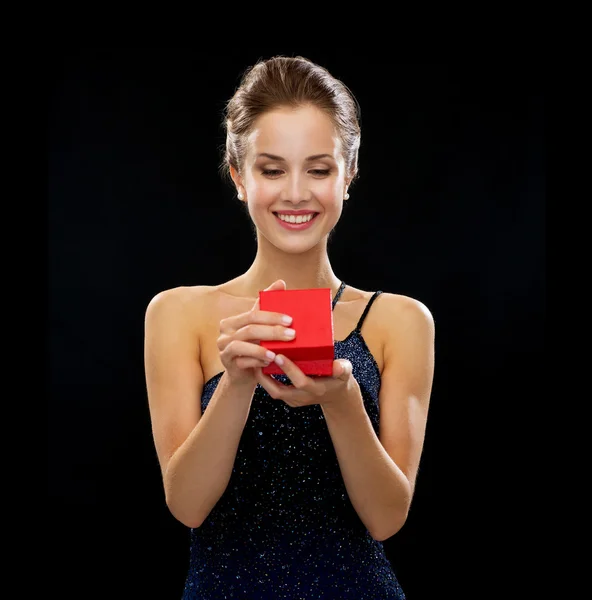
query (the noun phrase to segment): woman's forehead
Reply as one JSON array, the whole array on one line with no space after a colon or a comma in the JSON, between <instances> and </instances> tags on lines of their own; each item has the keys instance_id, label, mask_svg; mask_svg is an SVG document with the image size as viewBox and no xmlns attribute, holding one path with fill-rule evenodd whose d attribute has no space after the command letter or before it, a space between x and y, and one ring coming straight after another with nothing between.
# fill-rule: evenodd
<instances>
[{"instance_id":1,"label":"woman's forehead","mask_svg":"<svg viewBox=\"0 0 592 600\"><path fill-rule=\"evenodd\" d=\"M304 107L300 108L282 108L267 112L258 118L248 140L248 152L253 159L262 153L280 156L287 160L291 157L297 157L324 154L328 154L337 159L341 146L338 134L332 121L325 113L314 107Z\"/></svg>"}]
</instances>

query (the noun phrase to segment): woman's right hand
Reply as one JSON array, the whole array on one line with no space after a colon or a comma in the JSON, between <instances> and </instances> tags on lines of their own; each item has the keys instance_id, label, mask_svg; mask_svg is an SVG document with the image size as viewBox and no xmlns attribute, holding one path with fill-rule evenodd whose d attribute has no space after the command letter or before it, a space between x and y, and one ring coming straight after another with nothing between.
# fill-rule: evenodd
<instances>
[{"instance_id":1,"label":"woman's right hand","mask_svg":"<svg viewBox=\"0 0 592 600\"><path fill-rule=\"evenodd\" d=\"M251 384L255 386L257 382L257 370L268 365L275 357L274 353L267 354L267 350L258 343L262 340L280 340L285 341L294 339L294 335L285 335L290 323L283 321L283 317L288 316L281 313L259 310L259 297L251 310L245 313L220 320L220 335L217 341L221 361L225 368L226 375L231 382L239 384ZM286 290L286 283L282 280L277 280L264 291L279 290Z\"/></svg>"}]
</instances>

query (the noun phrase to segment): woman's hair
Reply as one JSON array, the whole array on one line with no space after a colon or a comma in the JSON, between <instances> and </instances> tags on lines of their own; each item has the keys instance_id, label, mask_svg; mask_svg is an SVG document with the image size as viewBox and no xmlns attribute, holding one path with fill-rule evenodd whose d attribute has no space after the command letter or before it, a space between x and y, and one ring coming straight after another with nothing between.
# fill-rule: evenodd
<instances>
[{"instance_id":1,"label":"woman's hair","mask_svg":"<svg viewBox=\"0 0 592 600\"><path fill-rule=\"evenodd\" d=\"M324 68L301 56L292 57L276 56L266 60L261 60L246 70L235 93L226 105L223 124L226 132L226 142L221 169L228 176L230 165L240 173L244 164L247 147L246 141L254 126L256 119L267 112L282 107L300 107L310 105L317 107L328 115L334 124L342 143L342 151L346 168L346 176L352 180L358 175L358 152L361 138L359 106L354 96L347 86L333 76Z\"/></svg>"}]
</instances>

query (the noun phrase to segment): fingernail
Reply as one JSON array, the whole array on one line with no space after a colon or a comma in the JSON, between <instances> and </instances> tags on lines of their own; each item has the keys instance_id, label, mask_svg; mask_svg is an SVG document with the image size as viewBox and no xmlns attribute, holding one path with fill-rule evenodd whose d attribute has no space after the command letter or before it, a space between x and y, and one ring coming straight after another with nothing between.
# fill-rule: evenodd
<instances>
[{"instance_id":1,"label":"fingernail","mask_svg":"<svg viewBox=\"0 0 592 600\"><path fill-rule=\"evenodd\" d=\"M295 330L290 328L286 328L288 329L285 329L284 334L286 337L290 337L290 338L295 336Z\"/></svg>"},{"instance_id":2,"label":"fingernail","mask_svg":"<svg viewBox=\"0 0 592 600\"><path fill-rule=\"evenodd\" d=\"M276 356L274 352L267 350L265 355L267 355L265 356L271 360L274 360L275 356Z\"/></svg>"},{"instance_id":3,"label":"fingernail","mask_svg":"<svg viewBox=\"0 0 592 600\"><path fill-rule=\"evenodd\" d=\"M289 325L292 323L293 319L291 316L285 315L282 318L282 322L287 325Z\"/></svg>"},{"instance_id":4,"label":"fingernail","mask_svg":"<svg viewBox=\"0 0 592 600\"><path fill-rule=\"evenodd\" d=\"M283 359L280 355L276 355L275 359L275 363L281 366L284 364L284 360Z\"/></svg>"}]
</instances>

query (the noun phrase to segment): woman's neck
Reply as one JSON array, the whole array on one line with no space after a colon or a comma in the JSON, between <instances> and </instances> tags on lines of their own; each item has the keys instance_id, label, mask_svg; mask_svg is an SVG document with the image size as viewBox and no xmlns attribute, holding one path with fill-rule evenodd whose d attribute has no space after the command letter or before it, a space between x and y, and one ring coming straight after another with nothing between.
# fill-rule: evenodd
<instances>
[{"instance_id":1,"label":"woman's neck","mask_svg":"<svg viewBox=\"0 0 592 600\"><path fill-rule=\"evenodd\" d=\"M279 279L284 280L288 289L330 288L334 296L342 281L334 274L327 254L326 249L311 249L308 253L291 254L275 252L272 257L259 249L251 266L240 278L244 290L250 297L256 297L259 291L266 288Z\"/></svg>"}]
</instances>

